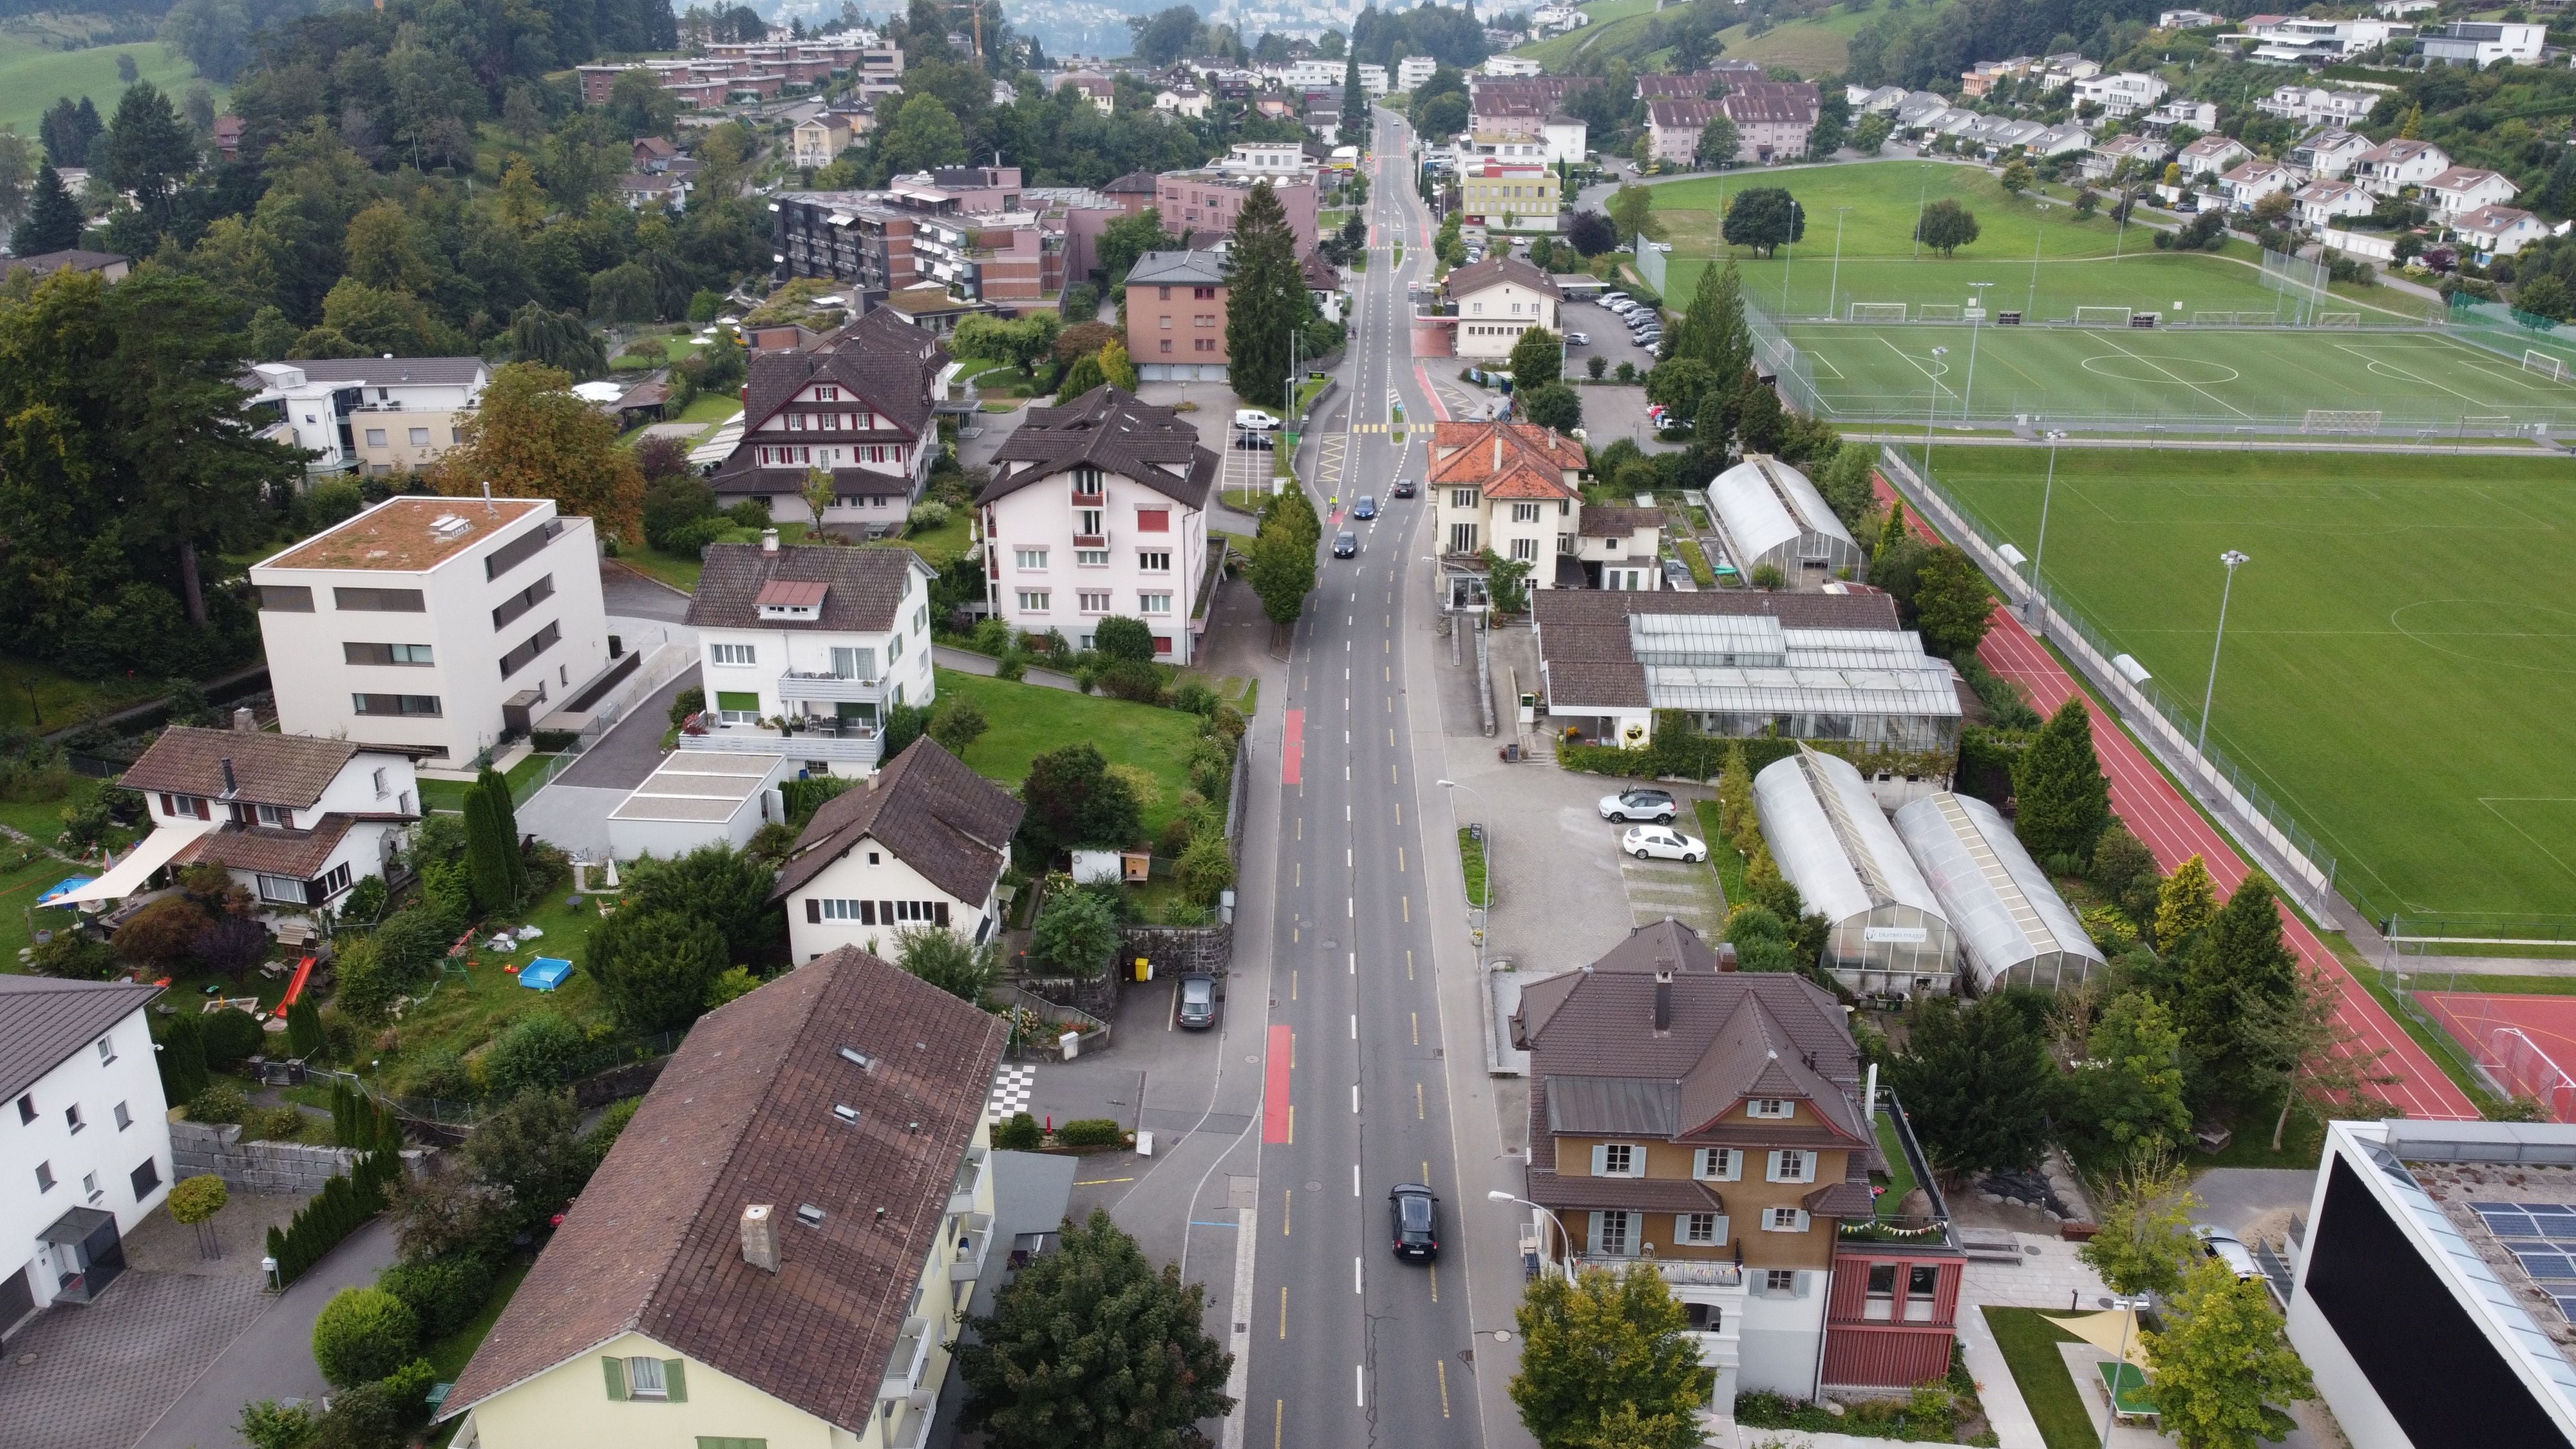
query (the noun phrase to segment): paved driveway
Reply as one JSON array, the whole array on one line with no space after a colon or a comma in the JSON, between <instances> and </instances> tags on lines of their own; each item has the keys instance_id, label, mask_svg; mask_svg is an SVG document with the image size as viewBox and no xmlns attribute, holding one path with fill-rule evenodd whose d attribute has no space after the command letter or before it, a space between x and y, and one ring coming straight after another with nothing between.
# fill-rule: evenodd
<instances>
[{"instance_id":1,"label":"paved driveway","mask_svg":"<svg viewBox=\"0 0 2576 1449\"><path fill-rule=\"evenodd\" d=\"M10 1342L6 1361L0 1361L0 1449L129 1449L271 1303L257 1278L130 1271L112 1284L96 1305L52 1308ZM183 1442L211 1449L235 1443L228 1430L221 1437L203 1436ZM309 1336L303 1347L310 1370Z\"/></svg>"},{"instance_id":2,"label":"paved driveway","mask_svg":"<svg viewBox=\"0 0 2576 1449\"><path fill-rule=\"evenodd\" d=\"M1619 866L1633 924L1642 927L1669 917L1689 926L1707 940L1716 940L1723 923L1722 893L1711 865L1659 859L1639 860L1622 855Z\"/></svg>"},{"instance_id":3,"label":"paved driveway","mask_svg":"<svg viewBox=\"0 0 2576 1449\"><path fill-rule=\"evenodd\" d=\"M690 601L689 596L616 563L603 561L600 570L604 606L607 615L678 622L684 619Z\"/></svg>"},{"instance_id":4,"label":"paved driveway","mask_svg":"<svg viewBox=\"0 0 2576 1449\"><path fill-rule=\"evenodd\" d=\"M668 711L679 692L698 683L699 671L691 667L636 706L574 764L518 808L520 828L585 860L605 860L609 849L607 817L634 787L644 782L665 757L660 738L669 728Z\"/></svg>"}]
</instances>

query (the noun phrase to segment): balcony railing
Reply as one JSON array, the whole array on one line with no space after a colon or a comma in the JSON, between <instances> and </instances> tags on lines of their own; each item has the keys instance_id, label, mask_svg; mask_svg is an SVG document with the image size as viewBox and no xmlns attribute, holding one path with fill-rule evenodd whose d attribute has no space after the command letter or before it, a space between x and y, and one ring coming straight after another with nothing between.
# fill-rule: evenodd
<instances>
[{"instance_id":1,"label":"balcony railing","mask_svg":"<svg viewBox=\"0 0 2576 1449\"><path fill-rule=\"evenodd\" d=\"M991 1214L970 1214L960 1224L957 1243L948 1276L951 1282L970 1282L980 1278L994 1236Z\"/></svg>"},{"instance_id":2,"label":"balcony railing","mask_svg":"<svg viewBox=\"0 0 2576 1449\"><path fill-rule=\"evenodd\" d=\"M1741 1265L1721 1260L1694 1260L1587 1254L1577 1254L1573 1260L1575 1269L1599 1268L1618 1273L1631 1266L1643 1264L1651 1267L1671 1286L1738 1287L1744 1284L1746 1271Z\"/></svg>"},{"instance_id":3,"label":"balcony railing","mask_svg":"<svg viewBox=\"0 0 2576 1449\"><path fill-rule=\"evenodd\" d=\"M1084 534L1078 533L1073 536L1073 545L1077 548L1107 548L1109 540L1105 533L1093 534Z\"/></svg>"},{"instance_id":4,"label":"balcony railing","mask_svg":"<svg viewBox=\"0 0 2576 1449\"><path fill-rule=\"evenodd\" d=\"M885 1442L889 1449L923 1449L935 1416L931 1409L905 1405L888 1422Z\"/></svg>"},{"instance_id":5,"label":"balcony railing","mask_svg":"<svg viewBox=\"0 0 2576 1449\"><path fill-rule=\"evenodd\" d=\"M771 726L723 725L707 727L702 733L681 732L676 741L681 750L717 753L774 754L803 759L873 765L879 757L882 743L873 729L863 733L825 729L803 729L783 734Z\"/></svg>"},{"instance_id":6,"label":"balcony railing","mask_svg":"<svg viewBox=\"0 0 2576 1449\"><path fill-rule=\"evenodd\" d=\"M970 1149L954 1180L946 1211L949 1215L967 1215L976 1211L976 1200L983 1175L989 1168L989 1153L980 1147Z\"/></svg>"},{"instance_id":7,"label":"balcony railing","mask_svg":"<svg viewBox=\"0 0 2576 1449\"><path fill-rule=\"evenodd\" d=\"M904 1319L883 1377L878 1397L880 1401L907 1400L920 1388L930 1349L935 1337L932 1321L926 1316L917 1315Z\"/></svg>"},{"instance_id":8,"label":"balcony railing","mask_svg":"<svg viewBox=\"0 0 2576 1449\"><path fill-rule=\"evenodd\" d=\"M781 701L873 703L883 699L885 688L883 679L810 672L786 672L778 676L777 685Z\"/></svg>"}]
</instances>

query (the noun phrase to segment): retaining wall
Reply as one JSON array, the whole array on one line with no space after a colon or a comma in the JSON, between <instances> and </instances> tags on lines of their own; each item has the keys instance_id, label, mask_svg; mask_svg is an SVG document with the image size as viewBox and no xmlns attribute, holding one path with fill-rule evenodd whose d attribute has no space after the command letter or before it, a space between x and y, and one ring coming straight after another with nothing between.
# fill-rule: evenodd
<instances>
[{"instance_id":1,"label":"retaining wall","mask_svg":"<svg viewBox=\"0 0 2576 1449\"><path fill-rule=\"evenodd\" d=\"M319 1193L331 1177L344 1175L360 1154L351 1148L268 1141L243 1141L241 1126L204 1124L182 1120L170 1124L175 1180L210 1173L219 1176L232 1191L308 1195ZM416 1177L427 1171L429 1153L413 1148L404 1152L406 1170Z\"/></svg>"}]
</instances>

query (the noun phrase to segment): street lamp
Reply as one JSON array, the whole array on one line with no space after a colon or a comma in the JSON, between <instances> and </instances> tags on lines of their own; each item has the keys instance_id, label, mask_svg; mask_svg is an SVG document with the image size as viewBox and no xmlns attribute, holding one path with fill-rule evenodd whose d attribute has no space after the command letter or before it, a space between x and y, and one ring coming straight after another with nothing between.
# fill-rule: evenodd
<instances>
[{"instance_id":1,"label":"street lamp","mask_svg":"<svg viewBox=\"0 0 2576 1449\"><path fill-rule=\"evenodd\" d=\"M2025 600L2025 624L2037 624L2040 613L2041 570L2044 563L2044 548L2051 500L2053 496L2053 477L2057 451L2057 432L2050 433L2051 451L2043 496L2043 506L2030 576L2030 588Z\"/></svg>"},{"instance_id":2,"label":"street lamp","mask_svg":"<svg viewBox=\"0 0 2576 1449\"><path fill-rule=\"evenodd\" d=\"M1972 397L1977 345L1985 309L1986 289L1992 286L1993 282L1972 282L1973 295L1971 300L1972 324L1972 336L1971 355L1963 393L1962 422L1967 423L1969 407Z\"/></svg>"},{"instance_id":3,"label":"street lamp","mask_svg":"<svg viewBox=\"0 0 2576 1449\"><path fill-rule=\"evenodd\" d=\"M1793 196L1790 200L1792 216L1786 248L1787 255L1784 261L1782 315L1788 316L1794 267L1794 240L1801 227L1803 211Z\"/></svg>"},{"instance_id":4,"label":"street lamp","mask_svg":"<svg viewBox=\"0 0 2576 1449\"><path fill-rule=\"evenodd\" d=\"M1838 316L1838 284L1839 256L1844 227L1850 206L1837 207L1837 228L1835 248L1829 283L1829 296L1826 314L1829 318Z\"/></svg>"},{"instance_id":5,"label":"street lamp","mask_svg":"<svg viewBox=\"0 0 2576 1449\"><path fill-rule=\"evenodd\" d=\"M1552 1212L1540 1205L1500 1189L1488 1190L1488 1200L1505 1203L1515 1203L1533 1208L1542 1221L1562 1233L1563 1229ZM1570 1264L1559 1264L1569 1281L1573 1276ZM1566 1239L1567 1256L1571 1257L1571 1242L1569 1234ZM1553 1261L1545 1257L1545 1238L1543 1234L1542 1245L1542 1261Z\"/></svg>"},{"instance_id":6,"label":"street lamp","mask_svg":"<svg viewBox=\"0 0 2576 1449\"><path fill-rule=\"evenodd\" d=\"M2130 1331L2134 1326L2137 1311L2150 1305L2145 1297L2125 1298L2114 1297L2099 1300L2107 1309L2124 1312L2121 1345L2110 1376L2111 1386L2106 1396L2106 1415L2101 1442L2102 1449L2108 1449L2112 1426L2117 1418L2117 1392L2122 1382Z\"/></svg>"},{"instance_id":7,"label":"street lamp","mask_svg":"<svg viewBox=\"0 0 2576 1449\"><path fill-rule=\"evenodd\" d=\"M1479 906L1483 916L1476 931L1477 965L1480 979L1485 967L1486 938L1490 925L1490 913L1493 866L1491 833L1489 829L1482 838L1480 847L1484 855L1484 882L1483 899ZM1476 794L1481 807L1481 795L1470 787L1452 780L1443 779L1436 783L1445 790L1464 790L1471 794ZM1454 831L1456 823L1456 809L1454 795L1451 799Z\"/></svg>"},{"instance_id":8,"label":"street lamp","mask_svg":"<svg viewBox=\"0 0 2576 1449\"><path fill-rule=\"evenodd\" d=\"M1942 359L1947 353L1946 347L1936 346L1929 351L1933 366L1927 369L1927 411L1925 456L1923 462L1925 480L1928 486L1933 440L1934 418L1937 407L1938 377Z\"/></svg>"},{"instance_id":9,"label":"street lamp","mask_svg":"<svg viewBox=\"0 0 2576 1449\"><path fill-rule=\"evenodd\" d=\"M2204 704L2195 749L2204 749L2207 728L2224 631L2224 627L2234 574L2238 567L2249 561L2249 556L2231 548L2222 554L2220 560L2227 570L2222 592L2222 601L2213 643L2213 653L2208 682L2205 688Z\"/></svg>"}]
</instances>

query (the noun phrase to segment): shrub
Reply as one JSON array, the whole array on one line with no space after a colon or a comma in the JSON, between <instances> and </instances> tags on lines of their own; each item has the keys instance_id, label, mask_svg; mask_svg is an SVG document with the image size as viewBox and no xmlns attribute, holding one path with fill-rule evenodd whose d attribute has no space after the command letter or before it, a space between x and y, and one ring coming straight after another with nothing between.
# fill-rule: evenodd
<instances>
[{"instance_id":1,"label":"shrub","mask_svg":"<svg viewBox=\"0 0 2576 1449\"><path fill-rule=\"evenodd\" d=\"M393 1002L403 994L404 983L396 972L386 967L383 958L372 938L363 938L343 947L334 965L337 981L334 999L340 1010L362 1025L377 1026L388 1020Z\"/></svg>"},{"instance_id":2,"label":"shrub","mask_svg":"<svg viewBox=\"0 0 2576 1449\"><path fill-rule=\"evenodd\" d=\"M253 1138L280 1141L292 1141L301 1136L307 1119L297 1107L289 1105L267 1108L253 1107L244 1116L246 1135Z\"/></svg>"},{"instance_id":3,"label":"shrub","mask_svg":"<svg viewBox=\"0 0 2576 1449\"><path fill-rule=\"evenodd\" d=\"M173 1219L183 1225L195 1225L206 1221L222 1210L228 1201L228 1189L220 1177L211 1173L186 1178L173 1186L167 1197L167 1205Z\"/></svg>"},{"instance_id":4,"label":"shrub","mask_svg":"<svg viewBox=\"0 0 2576 1449\"><path fill-rule=\"evenodd\" d=\"M668 713L668 722L675 726L683 724L690 716L703 712L706 707L706 695L703 688L692 686L681 691L676 695Z\"/></svg>"},{"instance_id":5,"label":"shrub","mask_svg":"<svg viewBox=\"0 0 2576 1449\"><path fill-rule=\"evenodd\" d=\"M253 1449L308 1449L314 1442L318 1424L315 1411L303 1403L281 1403L275 1400L261 1400L244 1405L236 1424L236 1433Z\"/></svg>"},{"instance_id":6,"label":"shrub","mask_svg":"<svg viewBox=\"0 0 2576 1449\"><path fill-rule=\"evenodd\" d=\"M1094 631L1095 644L1099 652L1113 660L1149 664L1154 655L1154 639L1150 628L1141 618L1113 615L1098 621Z\"/></svg>"},{"instance_id":7,"label":"shrub","mask_svg":"<svg viewBox=\"0 0 2576 1449\"><path fill-rule=\"evenodd\" d=\"M468 1101L475 1095L471 1071L459 1055L452 1051L439 1050L425 1053L415 1061L405 1082L405 1090L410 1095L446 1101Z\"/></svg>"},{"instance_id":8,"label":"shrub","mask_svg":"<svg viewBox=\"0 0 2576 1449\"><path fill-rule=\"evenodd\" d=\"M1199 715L1204 718L1213 718L1221 701L1215 692L1199 679L1185 679L1174 688L1172 705L1174 709Z\"/></svg>"},{"instance_id":9,"label":"shrub","mask_svg":"<svg viewBox=\"0 0 2576 1449\"><path fill-rule=\"evenodd\" d=\"M117 952L127 960L157 968L167 968L185 957L196 935L212 923L211 917L194 900L183 894L174 894L153 902L116 930L112 941Z\"/></svg>"},{"instance_id":10,"label":"shrub","mask_svg":"<svg viewBox=\"0 0 2576 1449\"><path fill-rule=\"evenodd\" d=\"M263 1050L265 1034L259 1021L246 1012L228 1009L202 1015L200 1023L205 1056L209 1066L218 1071L227 1070Z\"/></svg>"},{"instance_id":11,"label":"shrub","mask_svg":"<svg viewBox=\"0 0 2576 1449\"><path fill-rule=\"evenodd\" d=\"M388 888L382 876L370 875L358 881L337 909L342 920L371 923L381 919L389 897Z\"/></svg>"},{"instance_id":12,"label":"shrub","mask_svg":"<svg viewBox=\"0 0 2576 1449\"><path fill-rule=\"evenodd\" d=\"M1027 1111L1016 1113L992 1134L993 1144L998 1149L1025 1151L1034 1150L1042 1145L1043 1133L1037 1120Z\"/></svg>"},{"instance_id":13,"label":"shrub","mask_svg":"<svg viewBox=\"0 0 2576 1449\"><path fill-rule=\"evenodd\" d=\"M485 1092L495 1100L508 1100L527 1090L550 1090L567 1084L591 1072L598 1053L581 1029L556 1012L540 1011L524 1017L501 1033L480 1062Z\"/></svg>"},{"instance_id":14,"label":"shrub","mask_svg":"<svg viewBox=\"0 0 2576 1449\"><path fill-rule=\"evenodd\" d=\"M720 973L709 983L705 1003L706 1009L712 1010L750 993L762 984L758 976L745 966L732 966Z\"/></svg>"},{"instance_id":15,"label":"shrub","mask_svg":"<svg viewBox=\"0 0 2576 1449\"><path fill-rule=\"evenodd\" d=\"M1124 1135L1119 1123L1113 1119L1076 1119L1064 1123L1057 1131L1057 1139L1060 1145L1071 1147L1098 1146L1115 1146L1123 1143Z\"/></svg>"},{"instance_id":16,"label":"shrub","mask_svg":"<svg viewBox=\"0 0 2576 1449\"><path fill-rule=\"evenodd\" d=\"M756 530L764 530L774 526L770 503L766 497L753 497L738 502L723 510L723 514L734 526Z\"/></svg>"},{"instance_id":17,"label":"shrub","mask_svg":"<svg viewBox=\"0 0 2576 1449\"><path fill-rule=\"evenodd\" d=\"M205 1087L188 1102L190 1120L211 1124L232 1124L241 1122L250 1108L244 1092L228 1084L218 1083Z\"/></svg>"},{"instance_id":18,"label":"shrub","mask_svg":"<svg viewBox=\"0 0 2576 1449\"><path fill-rule=\"evenodd\" d=\"M1162 689L1161 677L1151 664L1128 659L1117 659L1100 672L1099 691L1112 697L1135 702L1153 703Z\"/></svg>"},{"instance_id":19,"label":"shrub","mask_svg":"<svg viewBox=\"0 0 2576 1449\"><path fill-rule=\"evenodd\" d=\"M935 500L926 499L914 505L909 514L907 532L915 534L933 531L945 526L950 520L950 510L946 505Z\"/></svg>"},{"instance_id":20,"label":"shrub","mask_svg":"<svg viewBox=\"0 0 2576 1449\"><path fill-rule=\"evenodd\" d=\"M29 964L34 973L61 979L97 981L107 979L118 969L119 959L114 949L106 942L76 930L56 929L52 939L34 947Z\"/></svg>"},{"instance_id":21,"label":"shrub","mask_svg":"<svg viewBox=\"0 0 2576 1449\"><path fill-rule=\"evenodd\" d=\"M1222 834L1210 833L1198 837L1179 859L1176 873L1183 888L1193 900L1203 905L1213 904L1221 892L1233 884L1236 877L1235 866Z\"/></svg>"},{"instance_id":22,"label":"shrub","mask_svg":"<svg viewBox=\"0 0 2576 1449\"><path fill-rule=\"evenodd\" d=\"M176 1103L191 1102L209 1086L209 1079L198 1016L191 1014L181 1014L170 1018L159 1039L156 1055L166 1100Z\"/></svg>"},{"instance_id":23,"label":"shrub","mask_svg":"<svg viewBox=\"0 0 2576 1449\"><path fill-rule=\"evenodd\" d=\"M312 1449L400 1449L409 1439L411 1413L383 1382L368 1382L351 1387L332 1397L331 1407L316 1424Z\"/></svg>"},{"instance_id":24,"label":"shrub","mask_svg":"<svg viewBox=\"0 0 2576 1449\"><path fill-rule=\"evenodd\" d=\"M207 971L228 977L237 982L255 965L266 958L270 947L270 939L266 927L256 919L220 913L191 939L188 952L193 961Z\"/></svg>"},{"instance_id":25,"label":"shrub","mask_svg":"<svg viewBox=\"0 0 2576 1449\"><path fill-rule=\"evenodd\" d=\"M1156 842L1156 853L1176 860L1188 850L1196 832L1196 823L1189 814L1177 814L1169 820L1158 834Z\"/></svg>"},{"instance_id":26,"label":"shrub","mask_svg":"<svg viewBox=\"0 0 2576 1449\"><path fill-rule=\"evenodd\" d=\"M1048 900L1032 933L1031 950L1069 976L1085 979L1096 978L1108 967L1118 948L1120 930L1110 907L1091 891L1059 891Z\"/></svg>"},{"instance_id":27,"label":"shrub","mask_svg":"<svg viewBox=\"0 0 2576 1449\"><path fill-rule=\"evenodd\" d=\"M397 1298L415 1314L421 1337L427 1341L443 1338L471 1319L488 1299L495 1279L490 1265L478 1255L464 1254L443 1257L400 1260L381 1273L376 1286Z\"/></svg>"},{"instance_id":28,"label":"shrub","mask_svg":"<svg viewBox=\"0 0 2576 1449\"><path fill-rule=\"evenodd\" d=\"M354 1288L341 1291L321 1310L312 1332L315 1363L330 1384L344 1389L382 1379L415 1358L420 1343L421 1323L413 1309L395 1294L380 1288Z\"/></svg>"}]
</instances>

